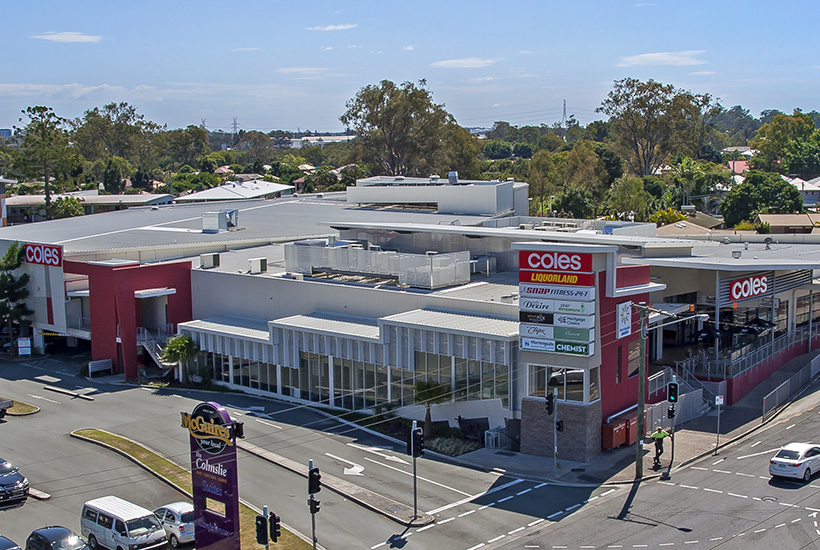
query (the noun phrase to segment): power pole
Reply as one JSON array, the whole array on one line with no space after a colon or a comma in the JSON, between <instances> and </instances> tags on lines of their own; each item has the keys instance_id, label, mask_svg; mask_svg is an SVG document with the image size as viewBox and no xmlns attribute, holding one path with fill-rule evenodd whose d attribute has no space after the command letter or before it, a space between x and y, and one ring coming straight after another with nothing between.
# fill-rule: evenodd
<instances>
[{"instance_id":1,"label":"power pole","mask_svg":"<svg viewBox=\"0 0 820 550\"><path fill-rule=\"evenodd\" d=\"M567 114L566 101L564 98L563 103L563 111L561 125L564 129L568 129L567 122L568 124Z\"/></svg>"},{"instance_id":2,"label":"power pole","mask_svg":"<svg viewBox=\"0 0 820 550\"><path fill-rule=\"evenodd\" d=\"M635 479L638 480L643 477L643 439L645 435L645 388L646 366L646 343L648 328L647 324L648 310L644 303L644 307L639 307L640 329L640 337L639 352L640 356L638 377L639 381L637 415L636 467Z\"/></svg>"},{"instance_id":3,"label":"power pole","mask_svg":"<svg viewBox=\"0 0 820 550\"><path fill-rule=\"evenodd\" d=\"M232 129L233 133L232 142L232 148L236 143L236 136L238 129L237 117L233 117Z\"/></svg>"}]
</instances>

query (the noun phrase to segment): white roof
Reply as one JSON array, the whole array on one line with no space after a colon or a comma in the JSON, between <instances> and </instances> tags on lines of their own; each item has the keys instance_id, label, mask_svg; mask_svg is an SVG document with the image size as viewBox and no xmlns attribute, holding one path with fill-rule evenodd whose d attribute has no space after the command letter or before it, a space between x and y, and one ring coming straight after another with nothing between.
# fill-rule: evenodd
<instances>
[{"instance_id":1,"label":"white roof","mask_svg":"<svg viewBox=\"0 0 820 550\"><path fill-rule=\"evenodd\" d=\"M382 318L387 323L415 328L438 329L443 331L472 336L511 339L517 339L519 332L519 323L516 321L435 311L423 309L418 309Z\"/></svg>"},{"instance_id":2,"label":"white roof","mask_svg":"<svg viewBox=\"0 0 820 550\"><path fill-rule=\"evenodd\" d=\"M120 498L116 496L105 496L85 502L85 506L97 508L126 521L139 518L148 515L153 515L153 512L143 507Z\"/></svg>"},{"instance_id":3,"label":"white roof","mask_svg":"<svg viewBox=\"0 0 820 550\"><path fill-rule=\"evenodd\" d=\"M307 315L295 315L270 321L271 326L288 329L302 330L332 336L344 336L363 339L380 340L380 329L375 319L363 317L333 314L326 312L317 311Z\"/></svg>"},{"instance_id":4,"label":"white roof","mask_svg":"<svg viewBox=\"0 0 820 550\"><path fill-rule=\"evenodd\" d=\"M258 198L267 196L271 194L295 190L294 186L260 180L254 180L233 182L220 186L176 198L176 202L220 201L225 200L248 199Z\"/></svg>"},{"instance_id":5,"label":"white roof","mask_svg":"<svg viewBox=\"0 0 820 550\"><path fill-rule=\"evenodd\" d=\"M234 336L256 340L266 343L270 343L270 337L267 322L262 320L224 315L214 317L202 320L195 320L182 323L178 323L180 328L186 328L193 331L208 333Z\"/></svg>"}]
</instances>

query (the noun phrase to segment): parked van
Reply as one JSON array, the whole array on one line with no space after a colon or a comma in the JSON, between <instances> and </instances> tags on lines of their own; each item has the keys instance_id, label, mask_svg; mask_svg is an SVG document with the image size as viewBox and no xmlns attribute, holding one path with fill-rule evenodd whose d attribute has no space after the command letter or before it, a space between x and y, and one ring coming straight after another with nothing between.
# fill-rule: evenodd
<instances>
[{"instance_id":1,"label":"parked van","mask_svg":"<svg viewBox=\"0 0 820 550\"><path fill-rule=\"evenodd\" d=\"M84 504L81 517L81 534L87 539L89 547L93 550L104 548L111 550L151 550L165 547L167 543L166 533L156 516L149 510L115 496L106 496L89 501Z\"/></svg>"}]
</instances>

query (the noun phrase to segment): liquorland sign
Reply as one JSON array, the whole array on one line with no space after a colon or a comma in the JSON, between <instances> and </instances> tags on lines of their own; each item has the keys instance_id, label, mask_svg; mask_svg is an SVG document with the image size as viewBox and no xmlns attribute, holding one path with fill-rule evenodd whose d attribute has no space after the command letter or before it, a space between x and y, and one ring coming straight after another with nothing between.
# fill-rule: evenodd
<instances>
[{"instance_id":1,"label":"liquorland sign","mask_svg":"<svg viewBox=\"0 0 820 550\"><path fill-rule=\"evenodd\" d=\"M25 243L25 260L27 263L58 267L62 266L62 246L58 245L54 245L33 243Z\"/></svg>"}]
</instances>

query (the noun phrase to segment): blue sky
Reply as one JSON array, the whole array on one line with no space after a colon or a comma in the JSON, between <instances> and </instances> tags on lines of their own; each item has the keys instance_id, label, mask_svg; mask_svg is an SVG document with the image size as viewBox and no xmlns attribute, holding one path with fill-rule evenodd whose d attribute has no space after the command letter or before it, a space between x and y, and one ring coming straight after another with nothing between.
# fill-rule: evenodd
<instances>
[{"instance_id":1,"label":"blue sky","mask_svg":"<svg viewBox=\"0 0 820 550\"><path fill-rule=\"evenodd\" d=\"M594 112L618 78L652 79L718 97L726 108L739 103L756 115L764 108L820 110L820 39L813 26L820 10L817 0L747 1L656 0L404 1L245 0L241 2L187 1L15 1L2 1L4 50L0 67L0 128L19 124L20 111L31 105L48 105L64 118L80 117L86 110L112 102L128 101L149 119L175 129L206 120L207 128L230 130L234 116L240 128L337 131L347 101L362 87L387 79L399 82L426 79L434 97L465 126L488 126L500 119L516 125L559 122L564 99L568 110L583 124L602 117Z\"/></svg>"}]
</instances>

